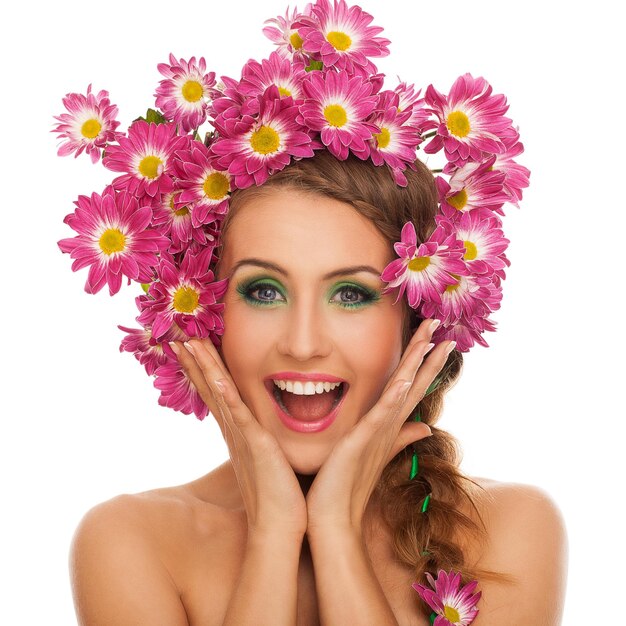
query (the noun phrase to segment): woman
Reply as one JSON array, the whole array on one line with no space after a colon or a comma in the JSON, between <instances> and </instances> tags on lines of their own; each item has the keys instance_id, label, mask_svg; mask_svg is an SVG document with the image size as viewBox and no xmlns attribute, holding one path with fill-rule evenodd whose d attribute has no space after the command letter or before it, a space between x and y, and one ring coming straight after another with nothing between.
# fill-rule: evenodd
<instances>
[{"instance_id":1,"label":"woman","mask_svg":"<svg viewBox=\"0 0 626 626\"><path fill-rule=\"evenodd\" d=\"M558 624L563 604L564 580L564 532L559 513L552 501L536 487L462 476L453 437L435 427L446 391L459 375L463 357L445 341L429 352L433 319L417 320L413 309L381 293L380 273L393 256L393 245L406 218L418 225L418 238L425 239L433 228L437 197L432 174L418 161L405 190L394 184L387 170L353 158L341 162L324 151L275 173L264 185L235 192L223 231L223 248L216 272L230 281L224 299L224 332L219 350L207 339L173 343L178 358L218 422L231 452L229 461L189 484L115 498L90 510L77 531L71 554L76 609L81 624L344 624L428 624L429 609L411 586L425 571L451 567L479 580L482 594L474 624ZM339 408L333 420L312 420L306 410L328 413L328 405L309 406L284 389L282 399L298 418L286 420L275 404L273 380L297 379L313 373L329 381L344 380ZM422 423L413 423L410 415L438 374L443 378L435 390L421 402ZM413 441L421 464L416 478L408 481ZM433 497L425 514L419 510L427 493ZM353 266L371 266L372 270L345 271ZM408 392L400 385L411 380Z\"/></svg>"},{"instance_id":2,"label":"woman","mask_svg":"<svg viewBox=\"0 0 626 626\"><path fill-rule=\"evenodd\" d=\"M147 293L137 298L143 330L130 330L121 347L135 354L162 392L160 403L203 418L209 410L217 421L231 453L227 462L189 484L114 498L90 510L77 529L70 556L76 611L81 624L254 625L495 625L560 624L564 593L565 533L558 509L541 489L462 475L456 440L437 426L445 393L460 375L463 353L494 327L487 316L499 307L507 248L497 216L504 202L518 202L529 172L513 160L523 149L502 97L483 78L459 77L446 97L430 86L424 98L404 83L388 91L370 57L386 55L388 42L360 8L319 0L302 12L275 19L265 32L280 48L261 63L249 60L239 81L225 78L219 87L202 59L161 64L156 107L121 135L107 92L67 95L57 131L67 142L58 153L84 152L120 174L102 195L82 196L66 222L80 234L58 244L75 259L73 269L91 266L85 289L93 294L107 284L112 295L120 289L123 276L144 284ZM425 154L444 153L447 163L437 180L415 153L426 139ZM202 143L198 129L210 113L215 131Z\"/></svg>"}]
</instances>

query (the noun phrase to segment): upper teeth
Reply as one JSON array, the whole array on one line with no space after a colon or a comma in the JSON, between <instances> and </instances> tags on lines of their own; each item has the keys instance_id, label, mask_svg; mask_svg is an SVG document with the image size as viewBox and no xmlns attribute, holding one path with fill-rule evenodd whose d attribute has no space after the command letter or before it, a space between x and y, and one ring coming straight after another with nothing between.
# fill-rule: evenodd
<instances>
[{"instance_id":1,"label":"upper teeth","mask_svg":"<svg viewBox=\"0 0 626 626\"><path fill-rule=\"evenodd\" d=\"M273 383L281 389L297 395L310 395L319 394L330 391L339 386L342 382L324 382L320 381L316 383L309 381L305 382L286 380L274 380Z\"/></svg>"}]
</instances>

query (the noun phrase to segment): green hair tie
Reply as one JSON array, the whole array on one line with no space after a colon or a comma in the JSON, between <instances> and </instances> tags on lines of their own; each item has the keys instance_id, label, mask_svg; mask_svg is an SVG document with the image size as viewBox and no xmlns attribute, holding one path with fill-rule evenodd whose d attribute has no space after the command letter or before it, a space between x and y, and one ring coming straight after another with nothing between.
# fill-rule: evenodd
<instances>
[{"instance_id":1,"label":"green hair tie","mask_svg":"<svg viewBox=\"0 0 626 626\"><path fill-rule=\"evenodd\" d=\"M411 468L409 478L409 480L413 480L419 471L418 457L415 448L413 450ZM437 377L429 387L424 395L424 397L430 394L437 388L441 381L441 377ZM420 407L418 406L415 411L413 417L413 421L417 422L421 421L421 416Z\"/></svg>"}]
</instances>

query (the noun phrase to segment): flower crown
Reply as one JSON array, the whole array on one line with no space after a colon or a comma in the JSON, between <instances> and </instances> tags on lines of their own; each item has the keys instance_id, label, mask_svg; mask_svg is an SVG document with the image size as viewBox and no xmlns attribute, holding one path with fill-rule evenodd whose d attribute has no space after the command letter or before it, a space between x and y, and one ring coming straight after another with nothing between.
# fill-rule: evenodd
<instances>
[{"instance_id":1,"label":"flower crown","mask_svg":"<svg viewBox=\"0 0 626 626\"><path fill-rule=\"evenodd\" d=\"M292 161L312 156L323 148L342 161L350 155L387 167L398 186L407 186L406 168L414 169L418 150L430 155L443 151L445 166L435 171L440 205L432 235L418 246L414 224L407 221L394 248L398 256L381 274L386 294L398 288L396 303L405 292L409 304L421 317L441 320L432 342L455 340L459 351L466 352L475 344L488 345L481 335L496 328L489 315L500 307L508 241L501 232L504 203L518 204L530 172L513 160L524 150L516 128L505 114L508 108L504 95L494 95L486 79L460 75L446 96L430 85L423 94L403 81L392 89L383 89L384 77L370 59L388 55L389 40L379 36L383 28L370 25L373 16L341 0L318 0L300 12L296 9L267 22L263 32L277 47L265 60L246 62L239 80L223 77L217 85L214 72L207 72L205 58L175 59L157 66L163 78L156 89L156 106L131 124L125 133L118 132L117 107L110 103L107 91L68 94L63 101L68 112L58 116L55 131L63 141L58 155L86 153L109 169L120 174L100 193L77 197L75 210L63 220L79 235L57 242L62 251L71 254L73 271L90 266L85 291L95 294L107 284L111 295L119 291L123 277L142 283L145 293L137 297L139 329L118 327L127 333L119 349L134 353L161 392L158 403L203 419L209 411L185 375L167 342L207 336L218 346L223 332L223 303L218 302L227 289L227 280L216 281L213 270L223 221L232 191L261 184ZM201 139L199 129L207 120L214 128Z\"/></svg>"}]
</instances>

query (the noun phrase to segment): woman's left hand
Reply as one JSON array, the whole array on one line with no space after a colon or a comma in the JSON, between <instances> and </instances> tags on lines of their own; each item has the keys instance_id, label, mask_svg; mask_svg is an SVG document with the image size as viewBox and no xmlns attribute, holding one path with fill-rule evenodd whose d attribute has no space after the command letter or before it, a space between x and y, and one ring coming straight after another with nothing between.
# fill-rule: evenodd
<instances>
[{"instance_id":1,"label":"woman's left hand","mask_svg":"<svg viewBox=\"0 0 626 626\"><path fill-rule=\"evenodd\" d=\"M431 434L430 428L422 422L404 422L447 361L447 349L452 343L447 341L438 345L426 360L423 359L430 349L432 319L423 320L409 343L396 369L389 379L379 400L335 446L317 474L307 494L308 527L306 532L310 535L330 529L361 533L361 525L366 507L386 465L406 446Z\"/></svg>"}]
</instances>

